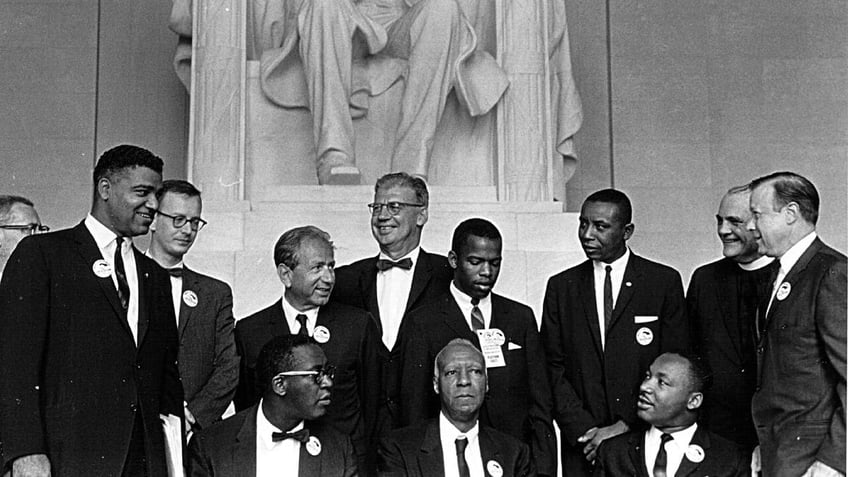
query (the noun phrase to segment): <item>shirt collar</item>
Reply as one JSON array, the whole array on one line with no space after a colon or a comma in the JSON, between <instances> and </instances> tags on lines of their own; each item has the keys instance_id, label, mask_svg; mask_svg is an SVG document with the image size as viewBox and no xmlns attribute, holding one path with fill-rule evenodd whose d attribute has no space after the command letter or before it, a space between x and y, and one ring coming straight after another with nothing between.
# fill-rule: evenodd
<instances>
[{"instance_id":1,"label":"shirt collar","mask_svg":"<svg viewBox=\"0 0 848 477\"><path fill-rule=\"evenodd\" d=\"M304 311L300 311L295 308L289 303L283 294L282 301L283 310L285 318L291 323L296 323L296 315L302 314L306 315L309 323L312 324L316 323L319 307Z\"/></svg>"},{"instance_id":2,"label":"shirt collar","mask_svg":"<svg viewBox=\"0 0 848 477\"><path fill-rule=\"evenodd\" d=\"M408 271L410 272L414 270L421 250L420 245L419 245L405 255L395 260L389 257L388 255L381 251L379 254L378 259L382 259L394 261L398 261L402 260L406 258L410 258L412 262L412 267Z\"/></svg>"},{"instance_id":3,"label":"shirt collar","mask_svg":"<svg viewBox=\"0 0 848 477\"><path fill-rule=\"evenodd\" d=\"M256 428L257 436L265 448L270 450L280 442L274 442L271 435L275 432L295 432L303 429L305 425L304 421L300 421L300 423L291 429L286 431L280 429L268 420L264 413L262 405L262 400L260 400L257 411L256 424Z\"/></svg>"},{"instance_id":4,"label":"shirt collar","mask_svg":"<svg viewBox=\"0 0 848 477\"><path fill-rule=\"evenodd\" d=\"M173 269L183 269L184 267L184 262L181 258L178 263L170 267L166 267L160 264L159 265L166 270ZM147 251L145 251L144 256L145 256L154 260L158 264L159 262L150 254L150 250L149 247Z\"/></svg>"},{"instance_id":5,"label":"shirt collar","mask_svg":"<svg viewBox=\"0 0 848 477\"><path fill-rule=\"evenodd\" d=\"M101 250L106 249L114 243L117 237L117 235L92 215L89 213L83 222L93 237L97 245ZM128 238L130 242L132 240Z\"/></svg>"},{"instance_id":6,"label":"shirt collar","mask_svg":"<svg viewBox=\"0 0 848 477\"><path fill-rule=\"evenodd\" d=\"M607 265L611 266L614 271L624 270L625 269L631 253L627 246L625 252L622 256L610 263L606 263L599 261L593 260L593 265L596 270L604 271Z\"/></svg>"},{"instance_id":7,"label":"shirt collar","mask_svg":"<svg viewBox=\"0 0 848 477\"><path fill-rule=\"evenodd\" d=\"M817 237L815 230L790 247L779 259L780 261L780 268L784 275L788 273L797 262L803 254L812 244Z\"/></svg>"},{"instance_id":8,"label":"shirt collar","mask_svg":"<svg viewBox=\"0 0 848 477\"><path fill-rule=\"evenodd\" d=\"M690 443L698 426L696 422L684 429L669 434L671 435L675 443L685 450L685 449ZM647 431L647 439L654 439L659 442L663 433L664 432L653 426Z\"/></svg>"},{"instance_id":9,"label":"shirt collar","mask_svg":"<svg viewBox=\"0 0 848 477\"><path fill-rule=\"evenodd\" d=\"M450 291L457 303L461 309L471 309L473 306L471 302L472 298L457 288L452 279L449 287ZM491 299L491 292L479 301L478 306L482 307L487 306Z\"/></svg>"},{"instance_id":10,"label":"shirt collar","mask_svg":"<svg viewBox=\"0 0 848 477\"><path fill-rule=\"evenodd\" d=\"M749 271L754 271L762 268L770 264L774 259L773 257L762 256L749 263L738 263L738 265L742 270Z\"/></svg>"},{"instance_id":11,"label":"shirt collar","mask_svg":"<svg viewBox=\"0 0 848 477\"><path fill-rule=\"evenodd\" d=\"M461 436L464 436L468 439L469 443L473 442L477 437L479 433L479 420L475 422L474 426L467 432L462 432L451 423L444 414L444 412L440 412L439 422L440 436L443 441L448 441L452 442Z\"/></svg>"}]
</instances>

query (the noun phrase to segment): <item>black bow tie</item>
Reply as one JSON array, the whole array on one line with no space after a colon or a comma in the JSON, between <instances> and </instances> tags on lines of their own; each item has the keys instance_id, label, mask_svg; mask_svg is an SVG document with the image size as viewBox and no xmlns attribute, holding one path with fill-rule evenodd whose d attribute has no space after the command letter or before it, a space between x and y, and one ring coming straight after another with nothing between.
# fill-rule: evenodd
<instances>
[{"instance_id":1,"label":"black bow tie","mask_svg":"<svg viewBox=\"0 0 848 477\"><path fill-rule=\"evenodd\" d=\"M304 428L300 430L293 432L272 432L272 442L279 442L288 439L293 439L302 443L306 443L308 440L310 435L308 429Z\"/></svg>"},{"instance_id":2,"label":"black bow tie","mask_svg":"<svg viewBox=\"0 0 848 477\"><path fill-rule=\"evenodd\" d=\"M173 277L181 278L183 275L183 268L181 267L176 267L174 268L170 268L166 269L170 276Z\"/></svg>"},{"instance_id":3,"label":"black bow tie","mask_svg":"<svg viewBox=\"0 0 848 477\"><path fill-rule=\"evenodd\" d=\"M390 269L394 267L400 268L406 270L410 270L412 267L412 262L411 258L405 258L398 261L394 261L386 259L378 259L376 263L376 268L380 271L385 271Z\"/></svg>"}]
</instances>

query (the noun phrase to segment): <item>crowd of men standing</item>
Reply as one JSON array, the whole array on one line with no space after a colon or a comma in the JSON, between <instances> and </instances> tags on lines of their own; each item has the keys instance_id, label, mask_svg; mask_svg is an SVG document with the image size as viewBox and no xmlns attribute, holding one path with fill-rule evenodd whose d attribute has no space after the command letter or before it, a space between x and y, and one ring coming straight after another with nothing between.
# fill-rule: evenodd
<instances>
[{"instance_id":1,"label":"crowd of men standing","mask_svg":"<svg viewBox=\"0 0 848 477\"><path fill-rule=\"evenodd\" d=\"M185 462L188 475L446 475L450 476L557 475L559 460L562 475L713 475L818 476L845 475L846 256L825 245L815 234L820 199L812 182L792 172L774 173L728 191L719 204L716 222L724 258L696 269L686 295L678 271L635 254L626 244L634 232L631 202L623 192L609 188L589 195L581 206L578 235L587 260L548 279L539 331L531 307L493 293L502 265L503 237L495 225L481 217L466 220L456 226L447 258L419 247L429 212L429 193L423 179L398 172L381 177L376 184L369 223L380 253L336 269L332 237L312 225L284 231L272 249L282 294L272 305L236 322L232 313L232 291L227 284L187 268L183 260L203 226L201 193L187 181L162 180L162 160L143 148L123 144L104 153L94 169L92 211L74 228L46 233L30 200L0 195L0 258L6 261L0 286L0 465L13 476L172 476L161 420L179 421L189 442ZM149 233L152 239L146 253L135 248L131 238ZM559 446L553 423L562 431Z\"/></svg>"}]
</instances>

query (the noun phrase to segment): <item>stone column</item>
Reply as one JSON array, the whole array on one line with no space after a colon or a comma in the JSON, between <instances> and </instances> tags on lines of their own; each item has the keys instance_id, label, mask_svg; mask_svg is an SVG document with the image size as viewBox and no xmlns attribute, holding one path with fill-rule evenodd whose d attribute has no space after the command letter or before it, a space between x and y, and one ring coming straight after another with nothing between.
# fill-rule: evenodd
<instances>
[{"instance_id":1,"label":"stone column","mask_svg":"<svg viewBox=\"0 0 848 477\"><path fill-rule=\"evenodd\" d=\"M498 152L498 197L500 201L549 201L553 199L551 136L551 119L547 27L548 5L547 0L497 0L497 59L509 76L510 86L497 108Z\"/></svg>"},{"instance_id":2,"label":"stone column","mask_svg":"<svg viewBox=\"0 0 848 477\"><path fill-rule=\"evenodd\" d=\"M237 0L198 0L193 2L193 27L191 91L188 156L188 178L202 190L205 200L221 205L239 201L244 198L245 112L245 78L246 52L245 48L246 2Z\"/></svg>"}]
</instances>

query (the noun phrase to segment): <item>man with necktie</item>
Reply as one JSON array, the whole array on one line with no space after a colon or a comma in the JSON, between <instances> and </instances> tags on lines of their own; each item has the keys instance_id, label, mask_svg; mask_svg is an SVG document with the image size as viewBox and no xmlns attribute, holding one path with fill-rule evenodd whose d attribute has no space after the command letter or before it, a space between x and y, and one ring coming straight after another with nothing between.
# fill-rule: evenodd
<instances>
[{"instance_id":1,"label":"man with necktie","mask_svg":"<svg viewBox=\"0 0 848 477\"><path fill-rule=\"evenodd\" d=\"M170 273L172 302L177 320L179 339L179 370L185 393L184 412L187 432L202 429L221 419L233 399L238 381L238 360L234 339L234 320L232 312L232 291L226 283L195 271L185 266L183 259L206 222L201 218L202 202L200 191L184 180L166 180L157 194L159 206L154 220L150 227L151 241L147 254Z\"/></svg>"},{"instance_id":2,"label":"man with necktie","mask_svg":"<svg viewBox=\"0 0 848 477\"><path fill-rule=\"evenodd\" d=\"M333 382L335 370L316 341L300 334L277 336L264 345L258 357L258 380L263 386L262 398L258 403L232 417L201 431L192 439L188 451L188 475L194 477L208 476L227 477L266 477L289 476L316 477L350 477L358 475L356 459L349 436L320 421L333 399Z\"/></svg>"},{"instance_id":3,"label":"man with necktie","mask_svg":"<svg viewBox=\"0 0 848 477\"><path fill-rule=\"evenodd\" d=\"M183 394L176 363L178 350L176 320L171 302L168 273L133 247L132 237L147 233L158 204L155 193L161 186L162 160L143 148L122 144L103 153L93 171L93 202L90 214L74 228L33 236L21 242L7 264L0 287L0 425L4 458L13 475L42 476L110 475L115 476L167 476L165 446L160 415L183 416Z\"/></svg>"},{"instance_id":4,"label":"man with necktie","mask_svg":"<svg viewBox=\"0 0 848 477\"><path fill-rule=\"evenodd\" d=\"M436 356L432 380L433 389L440 398L441 408L439 417L391 432L381 440L379 451L379 469L381 477L426 477L433 476L454 477L487 476L509 477L518 476L523 477L536 475L528 446L514 438L480 423L478 418L488 387L486 364L482 353L468 340L457 338L448 343Z\"/></svg>"}]
</instances>

